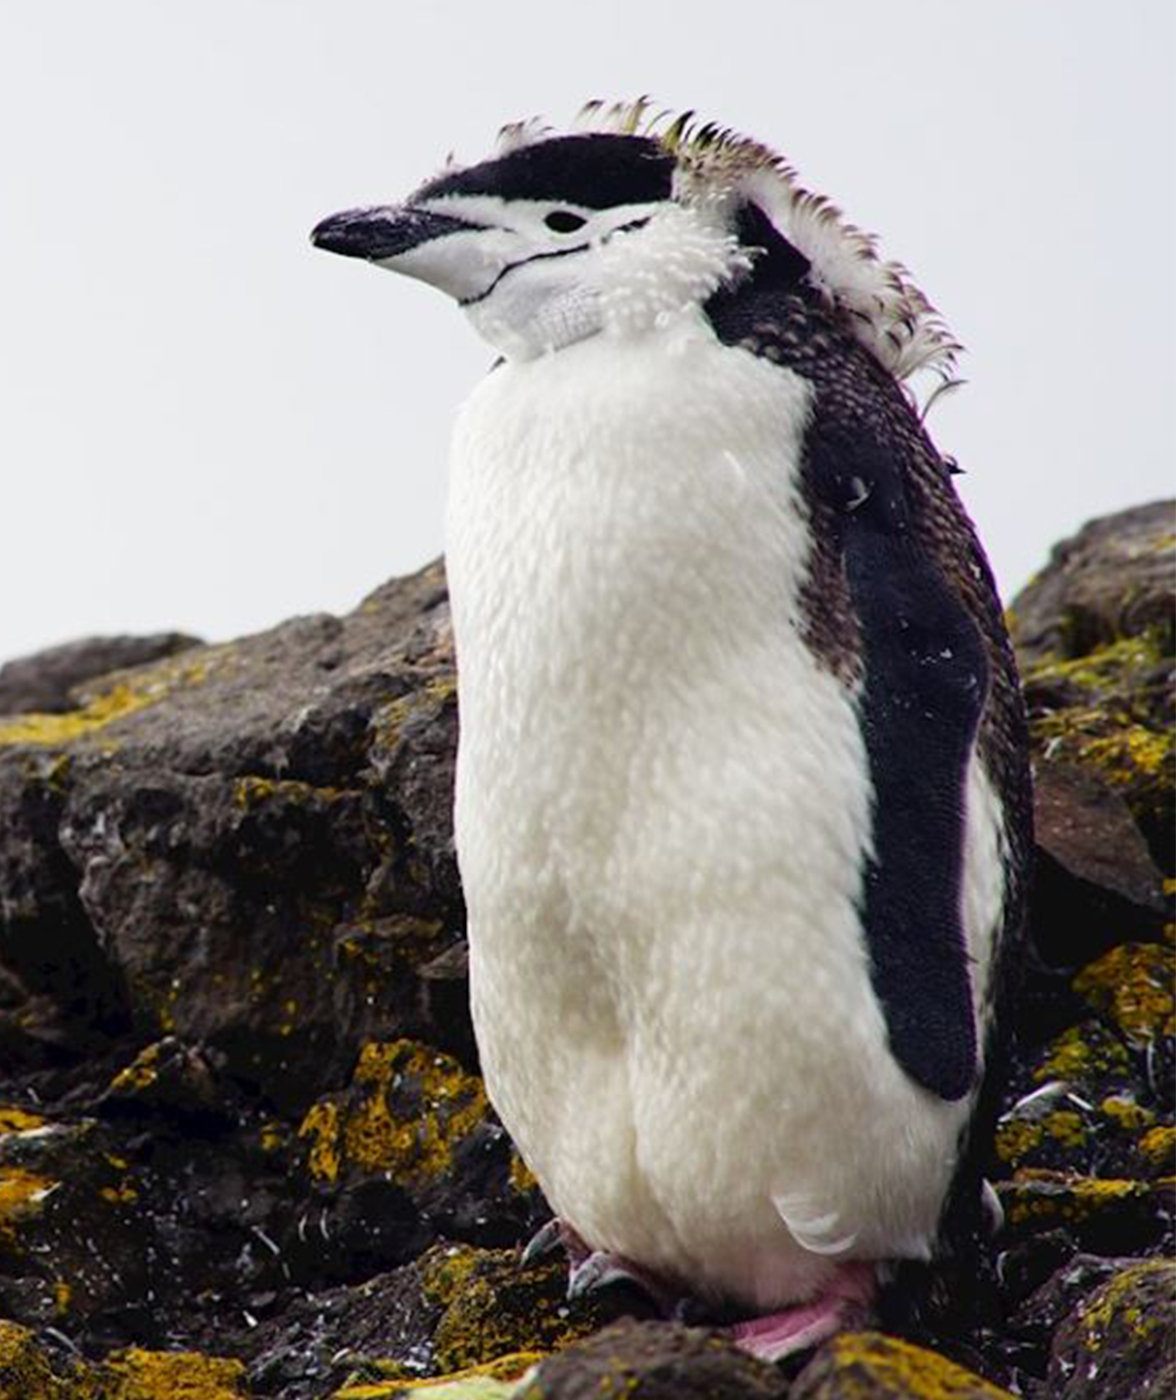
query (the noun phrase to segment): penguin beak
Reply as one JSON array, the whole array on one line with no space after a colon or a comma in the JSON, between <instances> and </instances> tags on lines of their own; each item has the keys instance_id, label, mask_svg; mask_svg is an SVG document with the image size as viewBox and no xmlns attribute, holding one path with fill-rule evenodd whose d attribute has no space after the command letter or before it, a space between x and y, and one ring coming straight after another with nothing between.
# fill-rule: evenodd
<instances>
[{"instance_id":1,"label":"penguin beak","mask_svg":"<svg viewBox=\"0 0 1176 1400\"><path fill-rule=\"evenodd\" d=\"M408 204L351 210L327 217L314 228L310 239L315 246L347 256L361 258L379 266L430 283L459 301L480 295L496 274L498 261L485 245L486 236L496 233L484 225Z\"/></svg>"},{"instance_id":2,"label":"penguin beak","mask_svg":"<svg viewBox=\"0 0 1176 1400\"><path fill-rule=\"evenodd\" d=\"M353 209L329 216L316 225L311 234L311 243L325 250L386 265L417 248L438 238L476 227L463 220L406 205Z\"/></svg>"}]
</instances>

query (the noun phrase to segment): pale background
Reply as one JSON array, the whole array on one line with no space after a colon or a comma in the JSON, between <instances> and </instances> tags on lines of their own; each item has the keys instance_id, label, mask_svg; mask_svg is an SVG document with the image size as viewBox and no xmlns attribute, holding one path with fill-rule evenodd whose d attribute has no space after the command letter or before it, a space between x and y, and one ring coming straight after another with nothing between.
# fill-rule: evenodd
<instances>
[{"instance_id":1,"label":"pale background","mask_svg":"<svg viewBox=\"0 0 1176 1400\"><path fill-rule=\"evenodd\" d=\"M297 612L345 610L386 577L412 569L440 551L447 437L454 408L491 358L453 307L432 290L311 250L306 234L319 217L347 206L396 199L433 172L450 148L471 161L485 154L502 121L539 112L564 122L587 97L650 94L766 140L909 266L970 350L961 368L970 385L933 410L933 435L968 469L961 490L985 537L1006 594L1020 586L1052 542L1090 516L1173 490L1176 336L1176 9L1169 0L987 0L986 4L780 0L409 5L360 0L61 0L0 6L0 659L87 633L181 628L214 639L264 627Z\"/></svg>"}]
</instances>

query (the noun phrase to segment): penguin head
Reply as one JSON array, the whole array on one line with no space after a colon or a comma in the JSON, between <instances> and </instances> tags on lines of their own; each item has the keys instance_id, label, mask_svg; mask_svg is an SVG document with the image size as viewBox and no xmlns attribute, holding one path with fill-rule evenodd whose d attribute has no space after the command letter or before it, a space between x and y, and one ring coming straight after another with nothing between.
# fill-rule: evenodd
<instances>
[{"instance_id":1,"label":"penguin head","mask_svg":"<svg viewBox=\"0 0 1176 1400\"><path fill-rule=\"evenodd\" d=\"M315 245L429 282L454 298L486 339L508 358L526 358L560 348L603 330L634 331L696 303L750 264L721 211L684 200L676 179L677 157L658 140L635 134L586 132L522 142L482 163L449 170L419 188L403 204L346 211L323 220L311 234Z\"/></svg>"},{"instance_id":2,"label":"penguin head","mask_svg":"<svg viewBox=\"0 0 1176 1400\"><path fill-rule=\"evenodd\" d=\"M949 366L956 346L935 312L898 264L878 259L872 238L844 222L829 202L802 189L783 160L765 146L709 124L698 127L689 112L672 120L641 101L609 107L590 103L570 133L558 134L534 121L503 128L495 154L476 165L451 165L399 204L352 209L323 219L311 234L314 245L428 282L455 298L483 337L508 359L529 359L603 332L635 336L701 306L718 290L763 269L805 280L898 378L929 362Z\"/></svg>"}]
</instances>

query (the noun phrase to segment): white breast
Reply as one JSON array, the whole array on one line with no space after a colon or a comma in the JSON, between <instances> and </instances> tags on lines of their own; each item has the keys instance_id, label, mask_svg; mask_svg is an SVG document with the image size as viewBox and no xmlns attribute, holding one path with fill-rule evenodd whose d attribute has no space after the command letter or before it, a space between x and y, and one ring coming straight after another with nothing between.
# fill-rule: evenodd
<instances>
[{"instance_id":1,"label":"white breast","mask_svg":"<svg viewBox=\"0 0 1176 1400\"><path fill-rule=\"evenodd\" d=\"M851 696L800 642L797 594L805 572L808 526L796 476L809 396L799 377L717 342L700 316L625 340L603 334L545 358L495 369L464 408L453 448L448 554L462 707L455 829L469 913L473 1010L489 1093L554 1208L593 1245L760 1309L809 1293L837 1259L924 1253L933 1233L967 1104L946 1105L911 1083L890 1058L855 913L869 830L869 771Z\"/></svg>"}]
</instances>

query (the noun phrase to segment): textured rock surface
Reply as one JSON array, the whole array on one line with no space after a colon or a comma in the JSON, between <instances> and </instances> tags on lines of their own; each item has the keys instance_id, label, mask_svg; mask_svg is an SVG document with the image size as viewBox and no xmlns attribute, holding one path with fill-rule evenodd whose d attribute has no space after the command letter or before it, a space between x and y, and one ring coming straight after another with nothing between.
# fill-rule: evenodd
<instances>
[{"instance_id":1,"label":"textured rock surface","mask_svg":"<svg viewBox=\"0 0 1176 1400\"><path fill-rule=\"evenodd\" d=\"M568 1306L557 1261L519 1269L515 1248L546 1215L541 1199L485 1101L468 1017L462 901L451 844L450 803L457 709L444 581L439 565L381 588L347 618L307 617L219 647L172 638L58 649L0 672L0 943L0 1319L0 1398L382 1400L441 1372L452 1387L419 1394L502 1397L544 1355L521 1392L530 1396L1000 1396L1002 1387L1041 1400L1161 1394L1171 1361L1151 1320L1168 1306L1174 1177L1172 855L1172 509L1164 505L1094 523L1066 545L1013 607L1037 756L1041 878L1033 909L1034 946L990 1169L1007 1217L988 1258L964 1262L964 1276L994 1275L996 1296L983 1307L946 1272L957 1306L924 1309L905 1340L873 1333L843 1337L791 1371L747 1361L715 1334L650 1320L647 1304L623 1291ZM599 1331L624 1312L647 1319Z\"/></svg>"}]
</instances>

